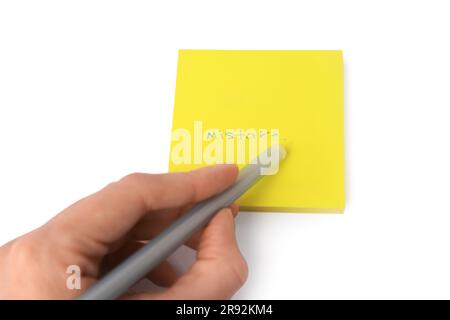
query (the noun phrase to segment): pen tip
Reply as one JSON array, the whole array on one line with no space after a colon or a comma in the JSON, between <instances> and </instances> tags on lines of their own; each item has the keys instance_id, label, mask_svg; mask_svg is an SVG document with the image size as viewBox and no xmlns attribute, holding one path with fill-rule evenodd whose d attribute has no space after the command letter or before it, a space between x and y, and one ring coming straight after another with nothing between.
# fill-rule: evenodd
<instances>
[{"instance_id":1,"label":"pen tip","mask_svg":"<svg viewBox=\"0 0 450 320\"><path fill-rule=\"evenodd\" d=\"M286 157L287 153L287 151L284 145L280 144L278 146L280 158L280 160L282 160Z\"/></svg>"}]
</instances>

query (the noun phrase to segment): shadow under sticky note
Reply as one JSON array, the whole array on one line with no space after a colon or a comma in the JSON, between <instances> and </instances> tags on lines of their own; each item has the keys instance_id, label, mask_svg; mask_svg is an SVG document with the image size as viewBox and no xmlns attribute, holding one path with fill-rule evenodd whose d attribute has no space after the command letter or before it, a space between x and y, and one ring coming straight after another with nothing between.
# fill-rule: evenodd
<instances>
[{"instance_id":1,"label":"shadow under sticky note","mask_svg":"<svg viewBox=\"0 0 450 320\"><path fill-rule=\"evenodd\" d=\"M199 156L198 152L204 151L211 139L230 139L227 129L233 129L236 134L233 138L247 139L260 138L265 135L270 144L277 133L280 142L286 144L289 153L276 175L265 177L237 201L242 210L252 211L305 212L342 212L345 206L344 183L344 129L343 106L343 64L341 51L286 51L180 50L179 55L172 134L178 129L190 134L190 148L184 149L183 160L174 160L174 152L179 152L180 136L172 136L169 171L186 171L210 164L209 160ZM224 140L222 162L236 162L237 152L235 146L232 158L227 158Z\"/></svg>"}]
</instances>

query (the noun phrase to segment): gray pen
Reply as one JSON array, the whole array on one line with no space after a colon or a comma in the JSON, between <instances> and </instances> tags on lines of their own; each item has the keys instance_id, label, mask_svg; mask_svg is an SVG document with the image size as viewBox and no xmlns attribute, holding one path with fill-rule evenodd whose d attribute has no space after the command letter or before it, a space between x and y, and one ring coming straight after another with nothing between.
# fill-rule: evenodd
<instances>
[{"instance_id":1,"label":"gray pen","mask_svg":"<svg viewBox=\"0 0 450 320\"><path fill-rule=\"evenodd\" d=\"M144 277L150 271L162 262L189 239L194 233L207 224L212 217L221 209L229 206L250 188L254 184L264 176L262 173L266 167L262 158L267 159L269 155L277 154L278 156L270 157L278 163L271 163L271 167L278 170L279 161L285 158L286 152L284 147L280 145L274 145L261 153L257 158L241 170L239 176L233 185L221 193L200 202L188 212L175 221L172 225L125 260L84 292L78 299L83 300L87 300L94 299L98 300L105 299L114 299L120 296L134 284Z\"/></svg>"}]
</instances>

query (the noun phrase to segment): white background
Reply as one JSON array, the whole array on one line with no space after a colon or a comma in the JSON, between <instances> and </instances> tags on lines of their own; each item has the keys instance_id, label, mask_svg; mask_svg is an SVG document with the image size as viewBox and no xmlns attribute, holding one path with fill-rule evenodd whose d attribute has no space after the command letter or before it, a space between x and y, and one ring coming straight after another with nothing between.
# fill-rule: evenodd
<instances>
[{"instance_id":1,"label":"white background","mask_svg":"<svg viewBox=\"0 0 450 320\"><path fill-rule=\"evenodd\" d=\"M178 49L343 49L345 65L345 103L347 208L344 215L268 214L241 214L237 221L239 242L250 268L249 280L235 298L450 298L450 224L449 195L450 82L449 9L444 1L221 1L2 1L0 5L0 244L38 226L73 202L130 172L164 172L167 168Z\"/></svg>"}]
</instances>

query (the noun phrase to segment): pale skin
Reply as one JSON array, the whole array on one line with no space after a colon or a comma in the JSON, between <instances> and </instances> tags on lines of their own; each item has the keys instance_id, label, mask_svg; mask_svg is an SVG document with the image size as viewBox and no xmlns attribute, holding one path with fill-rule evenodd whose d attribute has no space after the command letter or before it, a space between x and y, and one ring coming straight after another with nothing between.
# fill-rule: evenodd
<instances>
[{"instance_id":1,"label":"pale skin","mask_svg":"<svg viewBox=\"0 0 450 320\"><path fill-rule=\"evenodd\" d=\"M106 272L164 229L194 204L226 189L235 181L238 171L236 165L218 165L183 173L157 174L132 174L75 203L57 215L43 226L0 247L0 299L74 299L92 285ZM147 279L166 289L160 292L127 292L121 297L127 299L228 299L243 285L247 277L247 265L236 243L234 218L238 211L237 205L219 211L206 227L191 238L186 244L197 251L197 259L186 273L179 275L169 262L165 261L147 275ZM78 265L81 269L81 290L69 290L65 284L68 276L66 272L68 265Z\"/></svg>"}]
</instances>

